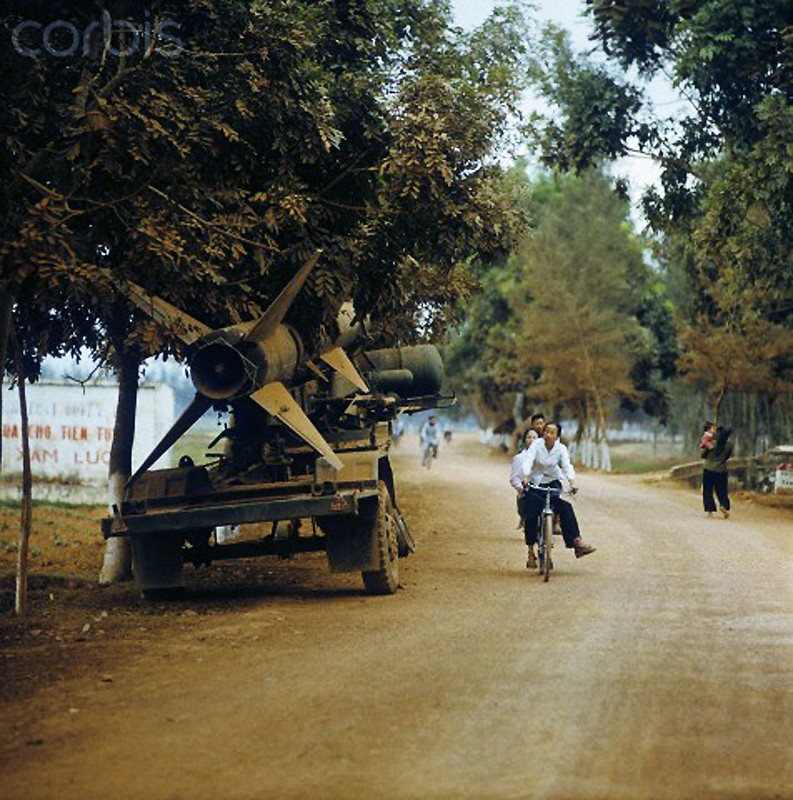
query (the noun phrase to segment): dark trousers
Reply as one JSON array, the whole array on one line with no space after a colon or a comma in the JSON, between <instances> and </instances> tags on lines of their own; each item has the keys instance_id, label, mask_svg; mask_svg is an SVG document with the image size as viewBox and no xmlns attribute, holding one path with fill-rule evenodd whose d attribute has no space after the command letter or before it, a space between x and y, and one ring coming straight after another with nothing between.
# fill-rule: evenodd
<instances>
[{"instance_id":1,"label":"dark trousers","mask_svg":"<svg viewBox=\"0 0 793 800\"><path fill-rule=\"evenodd\" d=\"M520 499L521 507L521 513L524 523L524 534L526 545L531 546L537 543L539 515L545 504L545 493L538 490L529 489L526 495ZM573 547L573 541L581 535L573 507L570 503L562 499L557 495L551 495L551 506L559 515L565 545L569 548ZM561 482L553 481L549 485L554 488L561 488Z\"/></svg>"},{"instance_id":2,"label":"dark trousers","mask_svg":"<svg viewBox=\"0 0 793 800\"><path fill-rule=\"evenodd\" d=\"M705 469L703 473L702 489L704 510L707 512L715 512L717 509L714 499L714 490L720 506L726 510L730 510L730 502L728 494L728 474Z\"/></svg>"}]
</instances>

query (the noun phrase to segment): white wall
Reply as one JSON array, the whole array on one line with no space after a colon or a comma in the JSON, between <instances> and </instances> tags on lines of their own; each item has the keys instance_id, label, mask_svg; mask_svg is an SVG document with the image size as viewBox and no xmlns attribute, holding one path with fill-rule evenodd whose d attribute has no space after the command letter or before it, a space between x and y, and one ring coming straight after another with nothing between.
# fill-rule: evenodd
<instances>
[{"instance_id":1,"label":"white wall","mask_svg":"<svg viewBox=\"0 0 793 800\"><path fill-rule=\"evenodd\" d=\"M31 460L34 478L45 478L91 485L106 485L117 398L117 386L113 384L95 384L84 387L72 383L38 382L26 386L30 431ZM174 421L174 398L172 389L167 385L145 386L139 387L133 460L133 470L147 456ZM3 384L2 444L2 470L7 473L21 473L21 429L18 392ZM162 460L166 466L168 458L167 454Z\"/></svg>"}]
</instances>

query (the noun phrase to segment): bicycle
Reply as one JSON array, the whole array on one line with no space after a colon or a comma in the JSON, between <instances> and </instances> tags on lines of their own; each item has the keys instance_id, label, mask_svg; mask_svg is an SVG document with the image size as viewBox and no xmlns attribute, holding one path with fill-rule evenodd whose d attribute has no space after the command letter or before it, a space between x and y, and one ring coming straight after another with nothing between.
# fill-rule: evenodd
<instances>
[{"instance_id":1,"label":"bicycle","mask_svg":"<svg viewBox=\"0 0 793 800\"><path fill-rule=\"evenodd\" d=\"M438 450L438 445L436 444L428 443L423 446L422 453L422 466L426 467L429 471L433 459L437 458Z\"/></svg>"},{"instance_id":2,"label":"bicycle","mask_svg":"<svg viewBox=\"0 0 793 800\"><path fill-rule=\"evenodd\" d=\"M544 583L548 581L553 567L553 563L551 555L553 547L554 525L554 511L551 505L551 494L562 495L562 489L557 489L547 485L545 486L528 484L528 488L538 490L545 493L545 503L540 515L541 516L537 542L538 546L538 556L539 572L542 576Z\"/></svg>"}]
</instances>

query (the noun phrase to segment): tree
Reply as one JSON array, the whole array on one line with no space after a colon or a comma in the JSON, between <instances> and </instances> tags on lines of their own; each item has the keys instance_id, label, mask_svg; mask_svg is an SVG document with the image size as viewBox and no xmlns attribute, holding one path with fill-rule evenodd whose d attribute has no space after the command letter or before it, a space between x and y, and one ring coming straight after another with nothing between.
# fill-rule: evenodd
<instances>
[{"instance_id":1,"label":"tree","mask_svg":"<svg viewBox=\"0 0 793 800\"><path fill-rule=\"evenodd\" d=\"M464 326L450 345L447 365L456 387L471 390L479 407L488 405L503 418L517 391L530 403L552 408L554 416L564 410L579 420L578 440L593 434L601 440L610 411L617 402L640 402L652 393L653 409L661 413L665 403L664 381L672 361L671 313L657 276L643 262L643 243L632 233L626 202L614 195L605 177L593 171L583 176L539 177L531 186L534 227L508 259L482 268L483 295L470 309Z\"/></svg>"},{"instance_id":2,"label":"tree","mask_svg":"<svg viewBox=\"0 0 793 800\"><path fill-rule=\"evenodd\" d=\"M460 323L448 332L443 354L449 388L457 394L461 405L473 412L481 427L496 427L512 414L516 395L522 398L527 386L527 377L509 369L494 358L490 344L491 339L509 335L503 330L509 325L512 313L507 297L517 279L514 260L505 255L494 259L473 261L470 265L471 274L476 281L476 293L469 299L461 300L459 306ZM530 216L531 188L525 160L519 159L504 177L509 186L509 194L526 219Z\"/></svg>"},{"instance_id":3,"label":"tree","mask_svg":"<svg viewBox=\"0 0 793 800\"><path fill-rule=\"evenodd\" d=\"M317 246L325 253L294 315L317 329L332 325L341 299L354 295L359 311L406 335L431 304L436 330L466 284L456 265L472 255L504 252L524 222L502 191L501 170L491 160L520 94L524 28L517 7L499 10L483 31L466 34L451 28L448 5L418 1L339 4L176 0L157 4L149 23L161 35L166 25L179 24L179 49L170 53L155 35L147 48L112 58L125 43L115 26L104 39L99 21L113 20L124 4L104 3L72 14L75 29L90 30L78 59L42 58L32 61L13 51L5 66L4 126L10 132L2 165L7 177L1 205L8 210L3 234L4 275L10 286L50 286L74 306L96 311L102 320L118 312L98 305L113 292L96 293L97 263L193 310L211 325L256 312ZM71 10L71 3L7 13L3 20L9 36L21 19L43 25L55 12ZM139 324L132 334L152 351L176 346L150 325ZM37 316L53 306L38 290ZM24 251L25 265L13 260ZM35 42L21 42L28 53Z\"/></svg>"},{"instance_id":4,"label":"tree","mask_svg":"<svg viewBox=\"0 0 793 800\"><path fill-rule=\"evenodd\" d=\"M32 527L32 479L28 416L25 385L27 379L21 345L18 337L14 335L15 372L18 388L20 408L22 456L23 467L21 501L20 524L16 578L15 603L15 614L25 615L27 608L28 567L29 544Z\"/></svg>"},{"instance_id":5,"label":"tree","mask_svg":"<svg viewBox=\"0 0 793 800\"><path fill-rule=\"evenodd\" d=\"M693 298L681 318L681 338L689 352L680 363L691 381L706 386L715 402L729 390L780 393L789 385L792 355L790 329L793 325L790 197L793 185L793 168L787 146L793 134L791 109L793 65L788 4L770 0L741 5L721 0L648 3L638 0L589 0L587 4L595 27L594 36L609 61L623 72L634 67L642 80L663 71L688 101L686 115L678 120L654 117L640 90L608 67L574 55L558 32L547 39L551 66L542 84L548 98L557 100L562 120L539 123L535 130L547 162L579 169L632 152L648 154L661 164L661 190L649 190L643 199L646 213L668 254L679 254ZM767 356L750 370L713 371L713 344L725 349L719 363L732 364L746 352Z\"/></svg>"},{"instance_id":6,"label":"tree","mask_svg":"<svg viewBox=\"0 0 793 800\"><path fill-rule=\"evenodd\" d=\"M580 178L568 177L539 184L535 193L538 205L537 228L515 255L522 281L516 282L509 298L512 309L513 332L506 351L513 353L513 366L522 376L538 370L541 376L532 390L557 409L567 408L580 422L575 441L588 440L593 433L596 444L603 443L602 464L608 465L605 431L611 407L623 397L636 396L630 375L638 356L644 352L646 340L635 314L640 298L637 290L646 271L639 242L632 236L626 222L627 205L612 194L606 180L594 172Z\"/></svg>"},{"instance_id":7,"label":"tree","mask_svg":"<svg viewBox=\"0 0 793 800\"><path fill-rule=\"evenodd\" d=\"M520 94L524 23L516 4L497 11L483 31L466 34L450 27L449 5L416 0L338 3L164 0L149 7L143 36L127 18L128 4L108 1L81 8L69 3L7 3L0 18L5 35L16 43L0 63L0 124L5 134L0 159L2 230L0 237L0 282L12 297L34 376L44 353L77 352L83 345L125 364L134 354L181 353L176 337L131 309L116 288L127 277L216 327L256 316L311 252L323 247L323 258L289 317L309 342L332 330L340 302L354 296L358 313L372 316L390 340L437 334L471 283L461 264L471 257L507 251L524 221L503 192L500 167L491 160ZM60 16L66 40L50 39L51 52L42 47L41 30ZM78 33L79 44L71 53L71 29Z\"/></svg>"}]
</instances>

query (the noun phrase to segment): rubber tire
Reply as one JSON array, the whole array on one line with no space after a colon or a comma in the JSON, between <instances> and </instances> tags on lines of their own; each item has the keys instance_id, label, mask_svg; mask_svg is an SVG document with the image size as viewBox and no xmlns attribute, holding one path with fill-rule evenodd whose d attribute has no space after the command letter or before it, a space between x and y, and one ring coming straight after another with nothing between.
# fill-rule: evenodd
<instances>
[{"instance_id":1,"label":"rubber tire","mask_svg":"<svg viewBox=\"0 0 793 800\"><path fill-rule=\"evenodd\" d=\"M544 515L543 517L541 534L543 538L545 554L542 571L543 581L548 582L552 568L552 555L551 557L553 542L553 515Z\"/></svg>"},{"instance_id":2,"label":"rubber tire","mask_svg":"<svg viewBox=\"0 0 793 800\"><path fill-rule=\"evenodd\" d=\"M377 513L372 521L361 520L361 524L366 524L374 527L373 533L377 550L379 565L377 570L362 572L363 582L367 593L377 595L391 595L397 592L399 584L399 560L396 519L390 495L384 481L380 481L378 485L378 502Z\"/></svg>"},{"instance_id":3,"label":"rubber tire","mask_svg":"<svg viewBox=\"0 0 793 800\"><path fill-rule=\"evenodd\" d=\"M397 508L395 512L397 532L398 554L400 558L404 558L415 552L416 548L415 542L411 533L408 527L407 522Z\"/></svg>"}]
</instances>

